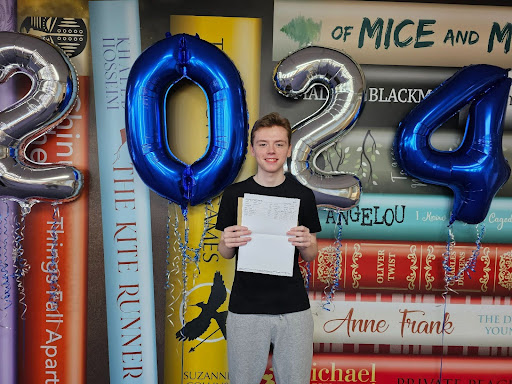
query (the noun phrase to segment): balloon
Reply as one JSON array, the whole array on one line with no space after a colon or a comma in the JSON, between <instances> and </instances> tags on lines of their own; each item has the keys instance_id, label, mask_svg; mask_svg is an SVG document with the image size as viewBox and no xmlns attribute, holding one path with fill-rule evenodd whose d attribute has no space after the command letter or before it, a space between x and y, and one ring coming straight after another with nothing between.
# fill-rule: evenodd
<instances>
[{"instance_id":1,"label":"balloon","mask_svg":"<svg viewBox=\"0 0 512 384\"><path fill-rule=\"evenodd\" d=\"M2 282L0 290L0 383L7 384L14 384L18 382L17 367L17 310L17 293L15 275L15 261L12 256L13 252L14 225L17 215L17 203L10 201L0 202L0 221L4 229L0 231L0 243L4 244L3 250L0 254L0 278ZM0 12L0 31L16 31L16 0L8 0L0 2L3 7L3 12ZM0 111L13 104L16 100L15 84L4 84L0 89Z\"/></svg>"},{"instance_id":2,"label":"balloon","mask_svg":"<svg viewBox=\"0 0 512 384\"><path fill-rule=\"evenodd\" d=\"M216 196L228 185L234 181L243 163L247 149L248 129L248 117L243 84L237 69L228 57L218 48L196 36L178 34L164 39L145 50L134 63L127 82L127 106L126 110L127 142L134 165L142 180L158 194L178 204L185 210L188 203L196 205ZM165 128L165 100L170 88L183 79L189 79L202 88L208 100L210 137L207 149L203 156L191 165L185 163L177 158L170 150L167 144Z\"/></svg>"},{"instance_id":3,"label":"balloon","mask_svg":"<svg viewBox=\"0 0 512 384\"><path fill-rule=\"evenodd\" d=\"M274 86L284 96L296 98L302 96L312 87L319 84L328 90L328 98L320 110L293 126L292 143L292 153L286 168L295 176L297 180L314 191L318 206L336 209L349 209L358 204L361 192L361 182L355 175L334 171L329 172L321 170L316 163L318 156L327 150L348 133L361 113L365 94L365 79L361 67L344 53L331 49L314 46L310 46L292 53L280 62L274 72Z\"/></svg>"},{"instance_id":4,"label":"balloon","mask_svg":"<svg viewBox=\"0 0 512 384\"><path fill-rule=\"evenodd\" d=\"M23 73L29 77L32 83L31 89L23 98L0 113L0 196L10 199L22 201L68 201L78 196L83 182L82 174L75 168L68 166L35 164L26 157L25 150L30 143L61 123L71 111L77 97L78 85L76 72L68 57L58 48L37 37L13 32L0 32L0 83L6 81L16 73Z\"/></svg>"},{"instance_id":5,"label":"balloon","mask_svg":"<svg viewBox=\"0 0 512 384\"><path fill-rule=\"evenodd\" d=\"M397 162L408 174L425 182L447 186L455 193L450 224L457 220L472 224L480 223L486 217L493 197L510 176L510 168L503 154L502 147L502 135L504 118L511 81L506 70L492 65L473 65L461 69L432 92L401 121L394 142L394 150ZM471 103L463 141L459 147L452 151L440 151L431 146L429 138L436 129L464 106Z\"/></svg>"}]
</instances>

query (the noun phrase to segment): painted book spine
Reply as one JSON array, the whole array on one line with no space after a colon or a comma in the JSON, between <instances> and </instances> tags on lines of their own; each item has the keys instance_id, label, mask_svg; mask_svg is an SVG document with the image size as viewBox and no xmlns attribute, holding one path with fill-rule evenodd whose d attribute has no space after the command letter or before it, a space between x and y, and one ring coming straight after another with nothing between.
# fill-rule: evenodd
<instances>
[{"instance_id":1,"label":"painted book spine","mask_svg":"<svg viewBox=\"0 0 512 384\"><path fill-rule=\"evenodd\" d=\"M345 383L360 384L395 383L399 384L440 383L474 384L493 383L507 384L511 383L512 367L512 359L497 357L490 358L486 357L428 356L408 356L405 361L403 356L395 355L320 354L314 354L312 363L310 384L334 384ZM270 358L261 384L275 383L275 381Z\"/></svg>"},{"instance_id":2,"label":"painted book spine","mask_svg":"<svg viewBox=\"0 0 512 384\"><path fill-rule=\"evenodd\" d=\"M322 225L322 231L316 235L320 238L333 239L338 232L338 226L342 227L343 239L426 241L445 242L448 238L448 226L453 200L452 196L430 195L393 194L379 194L363 193L357 206L348 211L342 211L340 215L330 210L319 210L320 221ZM485 227L485 233L483 239L486 243L512 243L512 237L508 235L512 229L512 214L510 210L511 199L495 197L492 203L488 214L482 222ZM477 232L474 225L470 225L456 220L452 227L456 242L474 243L477 237Z\"/></svg>"},{"instance_id":3,"label":"painted book spine","mask_svg":"<svg viewBox=\"0 0 512 384\"><path fill-rule=\"evenodd\" d=\"M510 296L503 297L491 296L460 296L448 294L445 300L444 295L430 295L388 294L337 293L331 301L327 304L321 292L310 292L310 300L315 322L314 343L354 344L420 345L442 347L456 346L479 347L498 347L507 348L511 346L512 335L511 331L512 317L509 310L511 301Z\"/></svg>"},{"instance_id":4,"label":"painted book spine","mask_svg":"<svg viewBox=\"0 0 512 384\"><path fill-rule=\"evenodd\" d=\"M324 290L338 280L338 290L345 292L383 292L416 294L421 293L442 293L446 291L445 282L445 270L443 266L446 250L446 243L427 242L344 240L338 248L334 239L318 239L319 252L316 259L309 264L309 289L313 291ZM449 287L460 294L471 295L487 295L506 296L511 294L512 286L512 247L504 244L481 244L474 270L461 275L459 279L450 283ZM465 243L458 243L451 248L447 261L450 268L446 275L452 277L463 268L476 250L475 244ZM308 267L306 262L300 261L302 276L308 276Z\"/></svg>"},{"instance_id":5,"label":"painted book spine","mask_svg":"<svg viewBox=\"0 0 512 384\"><path fill-rule=\"evenodd\" d=\"M25 229L24 254L31 267L25 279L25 301L27 306L25 316L19 321L20 339L19 383L30 383L57 380L62 382L85 383L86 369L87 276L88 236L88 190L86 181L77 200L54 207L44 203L34 205L25 220ZM88 132L89 126L89 76L79 76L79 94L74 108L62 124L31 144L27 149L27 156L33 161L44 163L57 163L76 166L85 176L88 170L89 152Z\"/></svg>"},{"instance_id":6,"label":"painted book spine","mask_svg":"<svg viewBox=\"0 0 512 384\"><path fill-rule=\"evenodd\" d=\"M139 5L137 0L119 1L89 1L91 28L92 59L94 75L95 105L101 192L106 300L110 379L111 384L130 382L150 384L158 383L155 328L155 312L149 190L135 171L126 143L125 112L126 85L129 72L140 51Z\"/></svg>"}]
</instances>

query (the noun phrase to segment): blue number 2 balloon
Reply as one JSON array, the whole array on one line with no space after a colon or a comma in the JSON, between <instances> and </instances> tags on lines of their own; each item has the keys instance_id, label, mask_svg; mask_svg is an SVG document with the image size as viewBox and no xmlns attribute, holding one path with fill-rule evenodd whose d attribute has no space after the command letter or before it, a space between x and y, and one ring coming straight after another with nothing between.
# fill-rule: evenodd
<instances>
[{"instance_id":1,"label":"blue number 2 balloon","mask_svg":"<svg viewBox=\"0 0 512 384\"><path fill-rule=\"evenodd\" d=\"M409 174L428 183L443 185L452 189L454 193L454 200L450 224L457 220L472 224L480 223L486 217L493 197L510 176L510 168L502 153L502 140L503 124L511 81L506 70L492 65L473 65L461 69L432 92L400 123L394 143L395 156L401 167ZM463 107L471 103L463 141L454 151L439 151L430 145L430 135L444 122Z\"/></svg>"},{"instance_id":2,"label":"blue number 2 balloon","mask_svg":"<svg viewBox=\"0 0 512 384\"><path fill-rule=\"evenodd\" d=\"M217 195L236 178L246 154L248 133L248 119L243 84L238 71L230 59L217 47L199 38L185 34L166 37L145 50L136 60L131 70L127 84L127 102L126 115L128 147L135 167L143 181L157 193L186 209L188 203L196 205ZM167 95L171 87L184 78L191 80L203 89L208 101L210 134L208 146L203 156L191 165L182 162L171 152L166 139L165 112L164 108ZM188 129L184 126L178 129Z\"/></svg>"}]
</instances>

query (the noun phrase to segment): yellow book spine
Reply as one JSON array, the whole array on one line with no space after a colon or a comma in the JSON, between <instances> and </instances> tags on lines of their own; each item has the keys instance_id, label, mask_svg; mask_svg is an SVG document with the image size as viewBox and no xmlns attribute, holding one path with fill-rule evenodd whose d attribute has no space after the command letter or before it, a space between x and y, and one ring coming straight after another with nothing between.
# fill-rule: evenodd
<instances>
[{"instance_id":1,"label":"yellow book spine","mask_svg":"<svg viewBox=\"0 0 512 384\"><path fill-rule=\"evenodd\" d=\"M216 272L221 274L227 293L226 299L217 311L222 312L227 311L230 292L234 276L234 261L222 259L217 248L221 233L214 229L220 198L216 197L210 207L204 204L188 207L188 236L185 236L184 219L179 208L174 204L170 205L169 212L170 227L169 234L169 261L170 287L167 292L166 307L164 382L170 384L194 382L210 382L229 383L226 342L217 322L212 320L207 330L196 339L181 341L175 335L184 325L198 317L202 310L194 304L208 301ZM214 44L226 53L234 63L239 71L244 84L249 115L249 126L258 118L259 108L261 34L261 19L244 18L189 16L170 16L170 34L186 33L192 35L198 34L202 39ZM190 82L180 82L169 94L167 108L167 121L169 145L174 155L190 164L203 155L208 142L208 124L207 101L201 89ZM179 248L186 238L190 248L195 248L200 261L183 263ZM255 161L248 155L236 181L250 177L255 171ZM180 223L178 232L173 230L175 222ZM189 252L189 256L193 257L195 252Z\"/></svg>"}]
</instances>

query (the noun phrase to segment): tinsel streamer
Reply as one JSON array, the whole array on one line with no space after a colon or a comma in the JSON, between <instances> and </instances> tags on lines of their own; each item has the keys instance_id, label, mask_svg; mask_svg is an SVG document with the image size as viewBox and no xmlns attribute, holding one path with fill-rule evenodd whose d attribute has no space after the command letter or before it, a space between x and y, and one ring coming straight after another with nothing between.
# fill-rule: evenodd
<instances>
[{"instance_id":1,"label":"tinsel streamer","mask_svg":"<svg viewBox=\"0 0 512 384\"><path fill-rule=\"evenodd\" d=\"M14 276L15 268L13 257L14 235L14 223L18 210L18 206L16 202L9 200L2 200L0 203L1 236L0 245L1 250L0 265L2 282L0 296L0 383L5 384L14 384L18 383L17 376L18 361L17 356L18 347L17 345L18 327L17 323L18 319L17 290L16 281Z\"/></svg>"},{"instance_id":2,"label":"tinsel streamer","mask_svg":"<svg viewBox=\"0 0 512 384\"><path fill-rule=\"evenodd\" d=\"M16 290L15 267L13 258L14 236L14 223L10 221L17 216L17 203L10 200L3 200L0 204L4 205L1 209L2 215L1 219L3 223L2 234L3 238L0 247L2 248L1 273L2 285L0 295L0 346L0 384L17 384L18 378L17 345L16 341L18 333L17 321L18 299ZM0 31L17 31L17 0L0 0ZM0 110L4 110L18 101L18 85L15 76L11 80L2 84L0 100Z\"/></svg>"},{"instance_id":3,"label":"tinsel streamer","mask_svg":"<svg viewBox=\"0 0 512 384\"><path fill-rule=\"evenodd\" d=\"M58 265L59 261L58 250L58 229L60 222L60 212L59 207L60 203L54 203L53 206L52 222L51 231L51 259L48 268L50 280L49 287L49 302L53 303L53 307L56 311L60 302L59 295L60 290L61 292L60 286L58 282L60 277L60 271Z\"/></svg>"},{"instance_id":4,"label":"tinsel streamer","mask_svg":"<svg viewBox=\"0 0 512 384\"><path fill-rule=\"evenodd\" d=\"M15 270L14 275L15 278L19 296L18 301L21 306L21 319L25 321L25 315L27 310L27 306L25 302L25 293L23 279L27 274L30 269L27 259L24 258L24 250L23 246L25 227L25 217L29 214L34 203L19 202L21 213L19 220L15 220L13 253L13 258Z\"/></svg>"},{"instance_id":5,"label":"tinsel streamer","mask_svg":"<svg viewBox=\"0 0 512 384\"><path fill-rule=\"evenodd\" d=\"M446 242L446 248L443 254L443 259L442 263L444 271L444 275L446 292L450 289L448 285L448 274L453 271L449 264L450 259L451 251L456 245L455 239L453 231L453 225L454 224L450 223L447 228L448 228L448 238Z\"/></svg>"},{"instance_id":6,"label":"tinsel streamer","mask_svg":"<svg viewBox=\"0 0 512 384\"><path fill-rule=\"evenodd\" d=\"M0 310L6 310L13 305L11 295L11 286L10 281L11 277L8 272L8 257L12 257L12 255L8 255L7 239L8 237L8 218L10 214L9 209L9 205L4 202L1 203L6 205L6 212L4 216L0 216L0 219L3 224L3 230L2 255L1 269L0 269L2 281L2 296L0 297L0 301L1 305Z\"/></svg>"},{"instance_id":7,"label":"tinsel streamer","mask_svg":"<svg viewBox=\"0 0 512 384\"><path fill-rule=\"evenodd\" d=\"M481 245L481 241L485 233L485 224L480 227L480 223L476 226L477 238L475 242L476 246L472 253L471 257L466 262L463 267L456 272L449 264L451 252L454 248L456 244L455 237L453 231L452 222L448 226L448 238L446 248L446 250L443 255L443 266L445 274L444 276L445 284L445 290L442 295L444 300L443 317L441 339L441 346L444 346L445 327L447 308L447 299L449 292L458 293L449 286L458 281L465 272L471 279L470 271L475 272L475 267L480 251ZM443 359L444 351L440 358L440 373L439 382L442 382Z\"/></svg>"},{"instance_id":8,"label":"tinsel streamer","mask_svg":"<svg viewBox=\"0 0 512 384\"><path fill-rule=\"evenodd\" d=\"M167 237L166 235L167 245L166 262L167 266L166 273L166 281L165 288L168 292L170 298L168 306L168 310L167 319L174 328L174 323L172 320L174 313L174 305L179 300L180 292L180 287L176 286L182 284L182 280L177 278L180 272L180 255L178 251L179 248L178 243L179 243L178 239L174 239L172 246L172 252L170 251L171 243L170 245L171 238L170 234L171 222L171 208L174 208L174 228L178 227L179 223L177 207L179 207L170 200L168 202L168 214L166 227L167 231ZM170 259L172 254L172 260Z\"/></svg>"},{"instance_id":9,"label":"tinsel streamer","mask_svg":"<svg viewBox=\"0 0 512 384\"><path fill-rule=\"evenodd\" d=\"M448 286L458 281L465 272L471 279L470 271L474 273L481 246L481 241L485 233L485 225L480 226L480 224L476 226L477 238L475 244L476 246L472 253L471 257L466 262L457 272L449 265L451 252L454 248L456 243L451 223L448 227L448 233L449 237L447 241L446 250L443 254L443 266L445 273L445 286L447 291L449 290L454 291Z\"/></svg>"},{"instance_id":10,"label":"tinsel streamer","mask_svg":"<svg viewBox=\"0 0 512 384\"><path fill-rule=\"evenodd\" d=\"M309 287L311 279L311 269L310 262L307 262L306 265L306 270L305 283L305 287L307 291L309 291Z\"/></svg>"},{"instance_id":11,"label":"tinsel streamer","mask_svg":"<svg viewBox=\"0 0 512 384\"><path fill-rule=\"evenodd\" d=\"M338 278L341 265L342 241L341 243L342 238L341 211L338 210L335 228L335 266L331 278L324 289L324 294L325 300L322 304L322 308L326 310L330 311L330 307L336 291L339 285L339 278Z\"/></svg>"},{"instance_id":12,"label":"tinsel streamer","mask_svg":"<svg viewBox=\"0 0 512 384\"><path fill-rule=\"evenodd\" d=\"M204 225L198 246L194 247L190 246L190 230L188 214L188 208L181 208L181 215L183 218L183 238L180 229L180 214L176 204L174 204L174 216L173 231L175 240L173 244L173 254L174 256L171 262L170 245L170 227L171 223L170 212L168 219L168 235L167 240L168 244L167 262L168 268L166 274L167 280L166 287L169 291L170 298L168 306L168 313L167 318L173 327L175 326L171 318L175 315L174 306L177 302L179 298L179 291L175 283L181 284L181 298L180 313L184 319L188 303L188 292L187 290L189 278L187 268L190 263L194 263L194 270L192 274L192 281L191 286L195 286L195 279L200 273L199 263L200 259L200 253L203 248L205 238L207 230L210 226L210 218L207 211L214 208L211 200L205 202L204 221ZM181 371L183 372L185 363L183 357L185 354L184 347L185 343L181 343ZM178 279L180 265L181 267L181 279Z\"/></svg>"},{"instance_id":13,"label":"tinsel streamer","mask_svg":"<svg viewBox=\"0 0 512 384\"><path fill-rule=\"evenodd\" d=\"M449 291L456 292L449 287L450 283L448 277L448 273L452 272L452 268L449 266L449 262L451 251L455 247L456 243L453 231L453 223L451 220L447 228L448 228L448 238L446 244L446 249L443 255L443 260L442 264L444 270L445 290L442 295L444 301L443 312L442 328L441 335L441 346L445 347L444 346L445 326L446 313L447 307L447 299ZM444 351L440 355L440 376L439 380L441 383L442 379L443 359Z\"/></svg>"},{"instance_id":14,"label":"tinsel streamer","mask_svg":"<svg viewBox=\"0 0 512 384\"><path fill-rule=\"evenodd\" d=\"M176 215L176 220L174 228L174 233L178 243L178 255L180 255L181 267L181 275L182 293L181 310L184 314L186 311L188 301L187 298L187 284L188 282L187 265L190 260L196 262L196 267L198 261L191 258L187 253L189 236L188 209L182 210L184 229L184 239L181 238L181 234L178 227L179 223L178 215Z\"/></svg>"},{"instance_id":15,"label":"tinsel streamer","mask_svg":"<svg viewBox=\"0 0 512 384\"><path fill-rule=\"evenodd\" d=\"M446 324L447 300L449 291L456 292L448 286L449 284L445 278L445 290L442 295L444 301L443 308L443 315L441 335L441 346L444 348L445 326ZM441 384L442 380L443 366L443 362L444 350L442 350L440 358L440 370L439 381ZM453 233L451 229L451 223L449 226L449 233L450 239L448 242L449 245L453 244L455 247L455 242L453 237ZM447 245L448 258L449 256L449 246ZM445 274L446 276L446 269ZM444 266L444 260L443 263Z\"/></svg>"},{"instance_id":16,"label":"tinsel streamer","mask_svg":"<svg viewBox=\"0 0 512 384\"><path fill-rule=\"evenodd\" d=\"M190 230L188 218L188 209L181 209L184 227L182 236L179 230L179 213L175 204L175 211L173 229L175 240L173 247L174 254L176 255L171 263L171 254L167 254L168 259L167 264L171 266L166 273L167 278L166 287L174 292L177 288L171 283L172 277L176 277L179 273L179 264L181 261L181 281L178 280L182 287L182 297L181 310L183 314L186 312L188 300L187 299L188 296L187 289L189 277L187 271L188 264L192 262L195 266L192 276L192 287L196 278L200 272L199 263L200 257L200 253L203 247L205 237L207 230L210 226L210 219L208 213L208 209L213 209L213 205L211 200L204 203L205 206L204 225L198 247L190 247L189 234ZM178 297L174 294L169 305L170 307L177 301ZM168 316L169 321L173 311L172 309ZM169 225L171 220L169 219Z\"/></svg>"}]
</instances>

